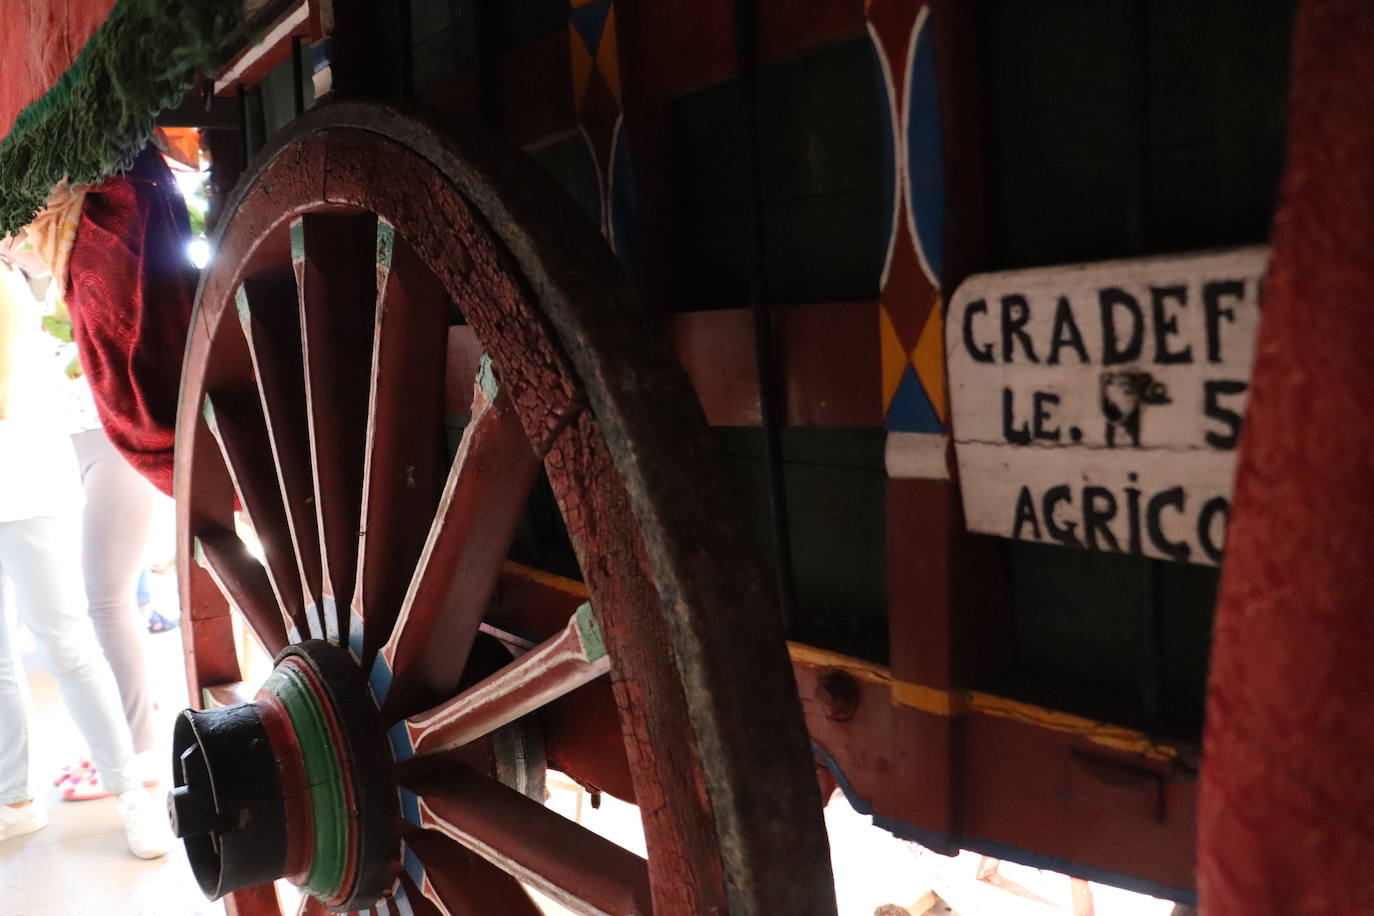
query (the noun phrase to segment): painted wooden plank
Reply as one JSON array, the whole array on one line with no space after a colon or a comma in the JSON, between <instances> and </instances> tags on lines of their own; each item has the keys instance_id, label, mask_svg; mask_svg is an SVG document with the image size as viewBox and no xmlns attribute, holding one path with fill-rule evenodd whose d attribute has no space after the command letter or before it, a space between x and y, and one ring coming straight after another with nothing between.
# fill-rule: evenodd
<instances>
[{"instance_id":1,"label":"painted wooden plank","mask_svg":"<svg viewBox=\"0 0 1374 916\"><path fill-rule=\"evenodd\" d=\"M1267 249L1254 247L1237 250L976 275L960 286L951 302L945 333L957 462L969 530L1026 540L1204 564L1220 563L1237 444L1244 415Z\"/></svg>"},{"instance_id":2,"label":"painted wooden plank","mask_svg":"<svg viewBox=\"0 0 1374 916\"><path fill-rule=\"evenodd\" d=\"M873 342L878 336L878 306L872 301L816 303L772 309L773 344L778 355L776 383L785 399L784 424L792 426L876 426L882 423L882 382L879 364L873 357ZM759 424L758 387L754 372L740 372L738 367L753 365L753 319L746 308L682 312L666 317L667 332L712 426L753 426Z\"/></svg>"},{"instance_id":3,"label":"painted wooden plank","mask_svg":"<svg viewBox=\"0 0 1374 916\"><path fill-rule=\"evenodd\" d=\"M258 17L256 34L261 38L242 49L214 81L214 92L218 95L227 95L237 84L254 85L291 54L291 39L298 36L309 43L323 37L318 12L308 0L295 3L275 3L270 0L249 0L245 5L245 22L251 22ZM273 12L279 13L274 20Z\"/></svg>"},{"instance_id":4,"label":"painted wooden plank","mask_svg":"<svg viewBox=\"0 0 1374 916\"><path fill-rule=\"evenodd\" d=\"M420 796L419 813L424 832L407 834L404 841L424 860L431 851L419 839L445 837L573 911L600 916L627 914L646 916L654 911L646 860L479 773L465 768L414 784ZM430 869L432 878L453 872L453 868ZM468 866L482 878L491 872Z\"/></svg>"}]
</instances>

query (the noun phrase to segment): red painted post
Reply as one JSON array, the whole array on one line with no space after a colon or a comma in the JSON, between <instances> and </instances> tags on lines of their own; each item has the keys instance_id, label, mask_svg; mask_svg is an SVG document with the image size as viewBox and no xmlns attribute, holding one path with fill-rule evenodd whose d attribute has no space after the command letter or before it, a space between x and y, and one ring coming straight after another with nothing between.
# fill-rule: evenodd
<instances>
[{"instance_id":1,"label":"red painted post","mask_svg":"<svg viewBox=\"0 0 1374 916\"><path fill-rule=\"evenodd\" d=\"M1374 913L1374 767L1374 724L1367 705L1374 689L1374 573L1369 554L1374 540L1374 369L1368 328L1374 323L1374 121L1369 117L1374 78L1374 7L1363 0L1307 0L1299 8L1294 37L1287 165L1275 225L1245 434L1242 442L1213 647L1201 787L1198 878L1204 914Z\"/></svg>"}]
</instances>

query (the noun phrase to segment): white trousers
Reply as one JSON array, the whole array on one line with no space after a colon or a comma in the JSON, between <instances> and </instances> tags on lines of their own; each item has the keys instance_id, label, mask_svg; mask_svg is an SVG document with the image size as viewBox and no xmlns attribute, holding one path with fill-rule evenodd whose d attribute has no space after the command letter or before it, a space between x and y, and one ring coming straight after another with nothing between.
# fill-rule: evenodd
<instances>
[{"instance_id":1,"label":"white trousers","mask_svg":"<svg viewBox=\"0 0 1374 916\"><path fill-rule=\"evenodd\" d=\"M0 523L0 574L12 581L16 607L39 647L41 658L58 683L65 705L89 745L92 758L110 792L119 793L135 787L132 742L113 675L96 642L91 622L82 606L78 557L72 545L61 538L61 526L55 518L46 516ZM32 799L26 706L8 613L0 624L0 803L11 804Z\"/></svg>"}]
</instances>

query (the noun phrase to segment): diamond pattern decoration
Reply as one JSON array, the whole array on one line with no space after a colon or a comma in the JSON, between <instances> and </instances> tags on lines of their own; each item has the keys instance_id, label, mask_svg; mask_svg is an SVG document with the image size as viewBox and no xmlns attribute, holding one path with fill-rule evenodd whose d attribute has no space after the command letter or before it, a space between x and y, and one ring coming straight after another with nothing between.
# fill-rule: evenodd
<instances>
[{"instance_id":1,"label":"diamond pattern decoration","mask_svg":"<svg viewBox=\"0 0 1374 916\"><path fill-rule=\"evenodd\" d=\"M581 37L585 46L592 55L596 55L606 24L611 12L611 0L588 0L580 4L575 4L570 14L571 26Z\"/></svg>"},{"instance_id":2,"label":"diamond pattern decoration","mask_svg":"<svg viewBox=\"0 0 1374 916\"><path fill-rule=\"evenodd\" d=\"M911 360L920 381L941 423L947 420L947 414L943 328L943 309L938 295L931 307L916 347L911 352Z\"/></svg>"},{"instance_id":3,"label":"diamond pattern decoration","mask_svg":"<svg viewBox=\"0 0 1374 916\"><path fill-rule=\"evenodd\" d=\"M938 297L938 290L930 283L915 254L907 219L903 218L898 221L895 231L895 247L886 282L882 288L882 301L905 350L910 351L917 345L931 309Z\"/></svg>"},{"instance_id":4,"label":"diamond pattern decoration","mask_svg":"<svg viewBox=\"0 0 1374 916\"><path fill-rule=\"evenodd\" d=\"M579 109L583 102L588 82L594 63L594 58L585 41L574 28L570 35L570 58L573 81L575 106Z\"/></svg>"},{"instance_id":5,"label":"diamond pattern decoration","mask_svg":"<svg viewBox=\"0 0 1374 916\"><path fill-rule=\"evenodd\" d=\"M613 6L609 6L609 11L605 19L599 43L595 50L595 59L599 70L618 103L621 97L616 14Z\"/></svg>"},{"instance_id":6,"label":"diamond pattern decoration","mask_svg":"<svg viewBox=\"0 0 1374 916\"><path fill-rule=\"evenodd\" d=\"M909 351L902 343L891 321L886 308L880 307L879 316L881 343L881 370L883 402L885 406L891 403L905 371L911 364L908 355Z\"/></svg>"},{"instance_id":7,"label":"diamond pattern decoration","mask_svg":"<svg viewBox=\"0 0 1374 916\"><path fill-rule=\"evenodd\" d=\"M908 365L903 374L888 408L886 425L890 431L937 433L944 431L942 422L917 376L914 366Z\"/></svg>"},{"instance_id":8,"label":"diamond pattern decoration","mask_svg":"<svg viewBox=\"0 0 1374 916\"><path fill-rule=\"evenodd\" d=\"M930 10L919 0L865 0L865 10L887 100L894 175L890 182L897 216L891 228L890 257L882 279L880 329L884 411L888 430L942 433L948 415L939 281L940 241L943 230L943 173L939 155L941 141L934 81L932 36L929 27Z\"/></svg>"},{"instance_id":9,"label":"diamond pattern decoration","mask_svg":"<svg viewBox=\"0 0 1374 916\"><path fill-rule=\"evenodd\" d=\"M590 149L598 172L601 193L601 228L626 267L633 270L638 229L638 212L629 139L624 128L618 48L618 30L614 0L572 0L569 21L570 60L577 120Z\"/></svg>"}]
</instances>

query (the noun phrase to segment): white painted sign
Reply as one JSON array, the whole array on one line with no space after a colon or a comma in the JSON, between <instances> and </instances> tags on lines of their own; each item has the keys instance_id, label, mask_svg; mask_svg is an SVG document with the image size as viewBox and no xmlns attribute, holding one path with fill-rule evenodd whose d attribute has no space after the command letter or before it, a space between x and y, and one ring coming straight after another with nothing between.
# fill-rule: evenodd
<instances>
[{"instance_id":1,"label":"white painted sign","mask_svg":"<svg viewBox=\"0 0 1374 916\"><path fill-rule=\"evenodd\" d=\"M1230 505L1235 449L1243 420L1259 315L1258 302L1268 249L1260 247L1222 252L984 274L971 277L957 289L947 313L945 332L952 426L965 513L970 530L1024 540L1212 565L1220 563Z\"/></svg>"}]
</instances>

